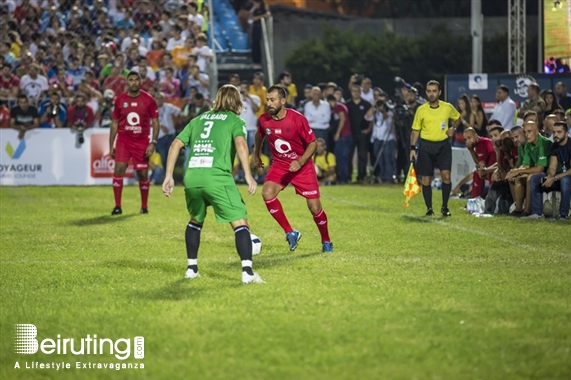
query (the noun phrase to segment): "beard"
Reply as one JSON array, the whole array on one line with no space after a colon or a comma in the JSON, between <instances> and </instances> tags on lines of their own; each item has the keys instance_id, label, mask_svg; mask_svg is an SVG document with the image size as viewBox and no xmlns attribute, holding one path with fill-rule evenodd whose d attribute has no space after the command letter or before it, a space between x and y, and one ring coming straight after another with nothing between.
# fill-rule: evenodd
<instances>
[{"instance_id":1,"label":"beard","mask_svg":"<svg viewBox=\"0 0 571 380\"><path fill-rule=\"evenodd\" d=\"M282 110L282 106L281 105L276 107L270 108L268 110L270 114L270 115L275 116Z\"/></svg>"}]
</instances>

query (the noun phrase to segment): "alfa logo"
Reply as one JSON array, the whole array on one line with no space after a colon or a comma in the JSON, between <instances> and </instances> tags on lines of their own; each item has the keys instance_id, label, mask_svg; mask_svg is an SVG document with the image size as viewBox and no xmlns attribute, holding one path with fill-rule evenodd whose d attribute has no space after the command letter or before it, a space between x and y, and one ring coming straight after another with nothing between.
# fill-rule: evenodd
<instances>
[{"instance_id":1,"label":"alfa logo","mask_svg":"<svg viewBox=\"0 0 571 380\"><path fill-rule=\"evenodd\" d=\"M6 152L11 159L19 159L23 153L26 148L26 144L24 139L22 139L19 144L15 150L10 142L7 143L5 149Z\"/></svg>"}]
</instances>

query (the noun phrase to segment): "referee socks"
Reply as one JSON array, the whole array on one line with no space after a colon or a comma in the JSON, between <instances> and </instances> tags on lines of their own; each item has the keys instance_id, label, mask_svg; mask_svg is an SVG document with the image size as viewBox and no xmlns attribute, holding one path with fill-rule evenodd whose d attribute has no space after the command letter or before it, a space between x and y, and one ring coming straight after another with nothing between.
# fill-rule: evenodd
<instances>
[{"instance_id":1,"label":"referee socks","mask_svg":"<svg viewBox=\"0 0 571 380\"><path fill-rule=\"evenodd\" d=\"M426 209L432 209L432 189L431 185L427 185L429 186L422 185L422 192L426 207L428 208Z\"/></svg>"}]
</instances>

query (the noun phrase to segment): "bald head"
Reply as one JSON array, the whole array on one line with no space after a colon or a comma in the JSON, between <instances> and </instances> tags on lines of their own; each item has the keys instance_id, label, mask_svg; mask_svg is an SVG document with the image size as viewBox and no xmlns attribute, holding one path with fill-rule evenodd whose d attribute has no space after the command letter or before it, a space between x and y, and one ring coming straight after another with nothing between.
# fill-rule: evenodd
<instances>
[{"instance_id":1,"label":"bald head","mask_svg":"<svg viewBox=\"0 0 571 380\"><path fill-rule=\"evenodd\" d=\"M468 148L472 148L476 146L478 141L478 136L474 128L469 127L465 129L463 134L465 140L465 144Z\"/></svg>"},{"instance_id":2,"label":"bald head","mask_svg":"<svg viewBox=\"0 0 571 380\"><path fill-rule=\"evenodd\" d=\"M537 142L539 131L537 122L533 121L528 121L524 124L523 128L526 141L528 143L535 145Z\"/></svg>"},{"instance_id":3,"label":"bald head","mask_svg":"<svg viewBox=\"0 0 571 380\"><path fill-rule=\"evenodd\" d=\"M544 118L544 129L547 134L550 135L553 133L553 127L555 123L559 121L559 117L555 114L551 114Z\"/></svg>"}]
</instances>

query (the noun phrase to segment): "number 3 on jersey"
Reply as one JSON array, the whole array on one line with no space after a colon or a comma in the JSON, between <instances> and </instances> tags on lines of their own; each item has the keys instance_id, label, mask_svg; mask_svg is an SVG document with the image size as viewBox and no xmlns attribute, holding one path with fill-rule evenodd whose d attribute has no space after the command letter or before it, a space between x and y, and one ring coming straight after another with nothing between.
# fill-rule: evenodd
<instances>
[{"instance_id":1,"label":"number 3 on jersey","mask_svg":"<svg viewBox=\"0 0 571 380\"><path fill-rule=\"evenodd\" d=\"M205 126L203 132L200 136L203 139L207 139L209 136L214 123L213 121L207 121L206 123L205 121Z\"/></svg>"}]
</instances>

